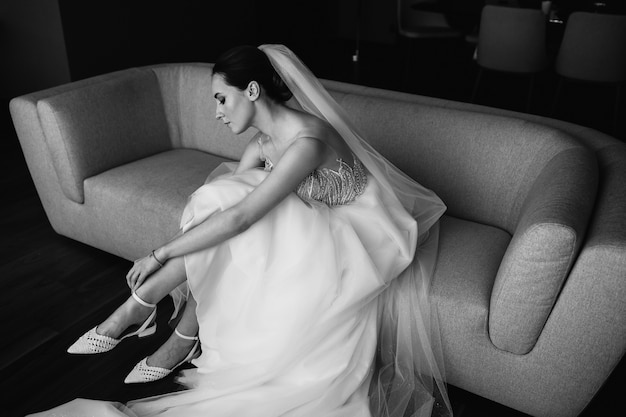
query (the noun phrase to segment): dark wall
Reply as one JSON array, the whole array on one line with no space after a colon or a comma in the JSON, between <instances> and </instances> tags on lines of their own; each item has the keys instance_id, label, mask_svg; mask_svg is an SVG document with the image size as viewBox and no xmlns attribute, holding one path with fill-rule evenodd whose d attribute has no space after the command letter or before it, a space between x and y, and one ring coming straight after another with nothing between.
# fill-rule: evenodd
<instances>
[{"instance_id":1,"label":"dark wall","mask_svg":"<svg viewBox=\"0 0 626 417\"><path fill-rule=\"evenodd\" d=\"M319 77L336 76L339 67L345 69L346 77L351 76L356 39L387 44L395 42L395 0L316 0L307 2L290 0L0 0L0 52L3 58L0 74L1 99L5 106L10 98L75 80L131 67L170 62L213 62L221 52L239 44L283 43L292 48ZM3 125L7 125L8 113L6 109L2 114Z\"/></svg>"},{"instance_id":2,"label":"dark wall","mask_svg":"<svg viewBox=\"0 0 626 417\"><path fill-rule=\"evenodd\" d=\"M105 1L59 0L71 76L73 80L129 67L168 62L214 61L220 53L233 46L243 44L279 43L292 44L295 52L314 56L315 44L323 45L331 35L328 29L327 10L331 0L318 0L305 3L287 0L262 1L252 0L211 1L203 0L109 0Z\"/></svg>"},{"instance_id":3,"label":"dark wall","mask_svg":"<svg viewBox=\"0 0 626 417\"><path fill-rule=\"evenodd\" d=\"M6 62L3 80L10 86L19 85L8 72L21 74L23 87L2 96L10 96L129 67L168 62L214 61L220 53L233 46L242 44L283 43L289 46L320 76L336 72L336 64L350 66L357 36L362 41L390 44L395 43L396 0L316 0L307 2L291 0L0 0L0 44Z\"/></svg>"},{"instance_id":4,"label":"dark wall","mask_svg":"<svg viewBox=\"0 0 626 417\"><path fill-rule=\"evenodd\" d=\"M9 98L41 89L68 82L70 78L60 16L56 0L1 0L0 5L0 53L2 57L2 65L0 65L0 84L2 99L5 104Z\"/></svg>"},{"instance_id":5,"label":"dark wall","mask_svg":"<svg viewBox=\"0 0 626 417\"><path fill-rule=\"evenodd\" d=\"M0 68L0 99L2 106L0 113L0 149L3 159L2 167L8 171L1 176L14 174L10 168L15 160L20 160L21 155L10 117L8 103L10 98L69 82L70 76L57 0L0 0L0 54L2 61Z\"/></svg>"}]
</instances>

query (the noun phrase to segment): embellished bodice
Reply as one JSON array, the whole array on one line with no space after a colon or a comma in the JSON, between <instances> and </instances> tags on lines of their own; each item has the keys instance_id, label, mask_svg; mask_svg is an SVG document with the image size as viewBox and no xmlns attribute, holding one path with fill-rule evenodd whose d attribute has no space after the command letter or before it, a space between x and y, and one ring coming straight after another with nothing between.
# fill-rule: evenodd
<instances>
[{"instance_id":1,"label":"embellished bodice","mask_svg":"<svg viewBox=\"0 0 626 417\"><path fill-rule=\"evenodd\" d=\"M362 194L366 187L367 183L367 174L362 164L359 159L353 156L353 165L351 166L340 158L337 159L338 165L338 169L326 168L318 168L313 171L300 183L295 191L298 196L304 200L313 200L321 202L329 206L335 206L349 204ZM271 171L273 168L273 162L263 153L261 137L259 140L260 158L265 162L265 171Z\"/></svg>"}]
</instances>

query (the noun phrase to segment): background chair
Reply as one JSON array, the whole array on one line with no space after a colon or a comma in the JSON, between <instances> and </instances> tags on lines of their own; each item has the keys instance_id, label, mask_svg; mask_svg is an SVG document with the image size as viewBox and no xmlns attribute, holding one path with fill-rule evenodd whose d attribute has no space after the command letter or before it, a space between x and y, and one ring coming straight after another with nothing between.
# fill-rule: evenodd
<instances>
[{"instance_id":1,"label":"background chair","mask_svg":"<svg viewBox=\"0 0 626 417\"><path fill-rule=\"evenodd\" d=\"M555 115L562 89L564 80L595 83L607 85L615 88L615 99L613 113L613 131L617 126L621 87L626 78L626 15L614 15L584 12L574 12L569 16L561 44L559 48L555 64L555 71L559 77L556 91L552 107L552 114Z\"/></svg>"},{"instance_id":2,"label":"background chair","mask_svg":"<svg viewBox=\"0 0 626 417\"><path fill-rule=\"evenodd\" d=\"M450 26L444 13L437 10L438 0L398 0L397 17L398 31L401 36L412 39L430 39L453 38L460 37L462 32Z\"/></svg>"},{"instance_id":3,"label":"background chair","mask_svg":"<svg viewBox=\"0 0 626 417\"><path fill-rule=\"evenodd\" d=\"M471 101L475 102L485 70L496 71L515 74L528 75L529 83L526 106L526 111L530 110L535 79L535 75L544 70L547 65L546 42L546 16L541 10L526 8L487 5L482 9L476 58L479 70L475 82L472 94Z\"/></svg>"}]
</instances>

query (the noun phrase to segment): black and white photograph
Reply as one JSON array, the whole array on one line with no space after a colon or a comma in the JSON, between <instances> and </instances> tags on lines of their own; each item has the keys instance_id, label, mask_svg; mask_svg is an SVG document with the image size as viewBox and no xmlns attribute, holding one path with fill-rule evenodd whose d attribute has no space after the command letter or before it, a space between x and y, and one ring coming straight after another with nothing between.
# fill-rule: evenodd
<instances>
[{"instance_id":1,"label":"black and white photograph","mask_svg":"<svg viewBox=\"0 0 626 417\"><path fill-rule=\"evenodd\" d=\"M4 0L0 2L0 93L2 100L2 227L0 251L0 414L9 417L586 417L622 415L626 376L626 1L622 0L178 0Z\"/></svg>"}]
</instances>

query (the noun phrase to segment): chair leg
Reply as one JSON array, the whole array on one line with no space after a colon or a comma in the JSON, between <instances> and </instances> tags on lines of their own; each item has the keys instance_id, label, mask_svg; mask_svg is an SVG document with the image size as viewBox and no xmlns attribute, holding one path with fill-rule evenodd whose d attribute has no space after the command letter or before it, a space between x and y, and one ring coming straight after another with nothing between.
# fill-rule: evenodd
<instances>
[{"instance_id":1,"label":"chair leg","mask_svg":"<svg viewBox=\"0 0 626 417\"><path fill-rule=\"evenodd\" d=\"M483 74L483 69L479 66L478 72L474 85L471 98L471 103L475 103L475 102L479 87L479 85L481 82Z\"/></svg>"}]
</instances>

